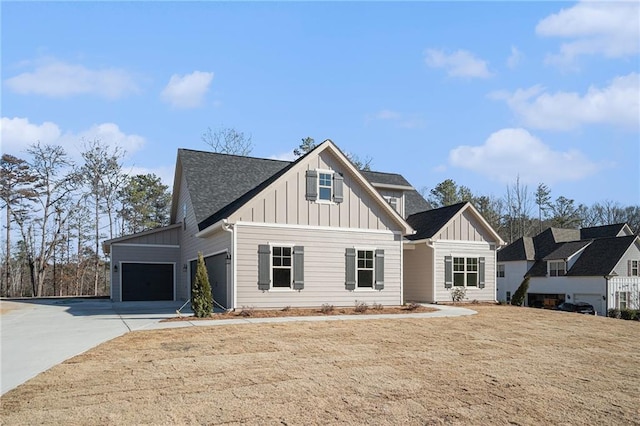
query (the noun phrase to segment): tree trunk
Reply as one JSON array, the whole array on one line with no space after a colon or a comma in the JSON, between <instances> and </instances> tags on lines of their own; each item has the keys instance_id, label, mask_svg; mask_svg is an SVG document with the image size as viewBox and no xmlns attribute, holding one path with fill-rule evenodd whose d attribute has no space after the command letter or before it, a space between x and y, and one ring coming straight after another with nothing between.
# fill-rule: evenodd
<instances>
[{"instance_id":1,"label":"tree trunk","mask_svg":"<svg viewBox=\"0 0 640 426\"><path fill-rule=\"evenodd\" d=\"M6 255L5 272L6 280L4 289L0 290L1 294L5 296L9 296L9 289L10 275L11 277L10 270L10 226L11 224L10 219L11 209L8 203L7 205L6 220Z\"/></svg>"},{"instance_id":2,"label":"tree trunk","mask_svg":"<svg viewBox=\"0 0 640 426\"><path fill-rule=\"evenodd\" d=\"M98 198L96 194L95 205L95 252L94 275L94 296L98 296L98 284L99 278L98 273L99 259L98 255L99 245L99 219Z\"/></svg>"}]
</instances>

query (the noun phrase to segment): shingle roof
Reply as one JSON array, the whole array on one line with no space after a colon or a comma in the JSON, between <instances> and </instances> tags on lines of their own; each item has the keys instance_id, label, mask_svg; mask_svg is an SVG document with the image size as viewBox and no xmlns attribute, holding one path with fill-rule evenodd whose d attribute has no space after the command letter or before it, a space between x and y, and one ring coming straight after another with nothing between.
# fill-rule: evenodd
<instances>
[{"instance_id":1,"label":"shingle roof","mask_svg":"<svg viewBox=\"0 0 640 426\"><path fill-rule=\"evenodd\" d=\"M574 254L592 242L589 240L584 240L582 241L576 241L563 243L559 244L557 248L552 252L543 258L542 260L558 260L567 259Z\"/></svg>"},{"instance_id":2,"label":"shingle roof","mask_svg":"<svg viewBox=\"0 0 640 426\"><path fill-rule=\"evenodd\" d=\"M412 190L410 191L405 191L405 217L408 217L414 214L428 210L432 209L431 203L430 205L417 190Z\"/></svg>"},{"instance_id":3,"label":"shingle roof","mask_svg":"<svg viewBox=\"0 0 640 426\"><path fill-rule=\"evenodd\" d=\"M591 244L587 247L567 273L570 276L602 276L610 274L616 265L630 246L636 240L637 236L629 236L593 239Z\"/></svg>"},{"instance_id":4,"label":"shingle roof","mask_svg":"<svg viewBox=\"0 0 640 426\"><path fill-rule=\"evenodd\" d=\"M522 237L497 252L497 262L523 260L535 260L535 251L532 237Z\"/></svg>"},{"instance_id":5,"label":"shingle roof","mask_svg":"<svg viewBox=\"0 0 640 426\"><path fill-rule=\"evenodd\" d=\"M189 191L199 231L226 217L287 171L295 162L283 161L184 149L179 149L178 154ZM368 171L361 174L371 182L411 187L404 177L398 174ZM422 211L430 207L417 191L406 191L405 206L406 212Z\"/></svg>"},{"instance_id":6,"label":"shingle roof","mask_svg":"<svg viewBox=\"0 0 640 426\"><path fill-rule=\"evenodd\" d=\"M620 223L616 224L606 225L601 226L582 228L580 231L582 239L592 239L599 238L616 237L622 230L626 224L624 223Z\"/></svg>"},{"instance_id":7,"label":"shingle roof","mask_svg":"<svg viewBox=\"0 0 640 426\"><path fill-rule=\"evenodd\" d=\"M410 240L419 240L433 237L436 232L438 231L454 216L466 205L466 202L456 204L435 209L429 210L414 214L408 217L407 221L412 228L417 231L416 233L406 237Z\"/></svg>"}]
</instances>

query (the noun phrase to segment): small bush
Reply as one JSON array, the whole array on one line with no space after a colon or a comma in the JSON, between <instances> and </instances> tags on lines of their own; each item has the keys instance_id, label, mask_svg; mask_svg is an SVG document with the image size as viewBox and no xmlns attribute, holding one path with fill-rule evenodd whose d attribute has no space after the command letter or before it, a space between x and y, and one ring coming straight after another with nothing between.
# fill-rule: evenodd
<instances>
[{"instance_id":1,"label":"small bush","mask_svg":"<svg viewBox=\"0 0 640 426\"><path fill-rule=\"evenodd\" d=\"M619 319L621 316L620 310L615 308L612 308L608 310L608 317Z\"/></svg>"},{"instance_id":2,"label":"small bush","mask_svg":"<svg viewBox=\"0 0 640 426\"><path fill-rule=\"evenodd\" d=\"M241 309L241 310L238 315L244 317L251 317L253 314L254 308L252 307L243 306Z\"/></svg>"},{"instance_id":3,"label":"small bush","mask_svg":"<svg viewBox=\"0 0 640 426\"><path fill-rule=\"evenodd\" d=\"M372 308L374 310L379 311L383 310L383 305L379 303L373 303Z\"/></svg>"},{"instance_id":4,"label":"small bush","mask_svg":"<svg viewBox=\"0 0 640 426\"><path fill-rule=\"evenodd\" d=\"M451 291L451 295L453 302L461 302L466 296L466 289L463 287L456 287Z\"/></svg>"},{"instance_id":5,"label":"small bush","mask_svg":"<svg viewBox=\"0 0 640 426\"><path fill-rule=\"evenodd\" d=\"M626 320L632 320L636 319L637 312L635 310L629 309L623 309L621 310L620 311L620 318Z\"/></svg>"},{"instance_id":6,"label":"small bush","mask_svg":"<svg viewBox=\"0 0 640 426\"><path fill-rule=\"evenodd\" d=\"M330 304L326 303L321 306L321 313L325 314L329 314L333 312L334 310L334 306Z\"/></svg>"},{"instance_id":7,"label":"small bush","mask_svg":"<svg viewBox=\"0 0 640 426\"><path fill-rule=\"evenodd\" d=\"M518 288L513 295L511 301L511 305L520 306L524 304L525 299L529 285L529 277L527 276L522 282Z\"/></svg>"},{"instance_id":8,"label":"small bush","mask_svg":"<svg viewBox=\"0 0 640 426\"><path fill-rule=\"evenodd\" d=\"M194 313L195 317L202 318L209 317L213 310L213 301L209 279L204 259L202 253L198 253L198 259L195 280L192 289L191 302L191 306Z\"/></svg>"},{"instance_id":9,"label":"small bush","mask_svg":"<svg viewBox=\"0 0 640 426\"><path fill-rule=\"evenodd\" d=\"M367 311L369 307L366 302L356 300L355 303L355 309L354 307L355 312L359 313L363 313Z\"/></svg>"},{"instance_id":10,"label":"small bush","mask_svg":"<svg viewBox=\"0 0 640 426\"><path fill-rule=\"evenodd\" d=\"M413 302L411 302L405 305L405 309L411 311L417 310L421 305L417 303Z\"/></svg>"},{"instance_id":11,"label":"small bush","mask_svg":"<svg viewBox=\"0 0 640 426\"><path fill-rule=\"evenodd\" d=\"M479 304L479 301L476 299L475 299L471 301L471 304Z\"/></svg>"},{"instance_id":12,"label":"small bush","mask_svg":"<svg viewBox=\"0 0 640 426\"><path fill-rule=\"evenodd\" d=\"M282 310L283 312L287 312L291 310L291 306L285 306Z\"/></svg>"}]
</instances>

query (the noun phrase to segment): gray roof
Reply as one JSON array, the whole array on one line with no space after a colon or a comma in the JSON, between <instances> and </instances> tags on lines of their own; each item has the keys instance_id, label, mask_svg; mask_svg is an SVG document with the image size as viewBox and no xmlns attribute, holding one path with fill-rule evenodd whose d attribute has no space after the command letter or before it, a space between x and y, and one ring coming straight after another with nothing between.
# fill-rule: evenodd
<instances>
[{"instance_id":1,"label":"gray roof","mask_svg":"<svg viewBox=\"0 0 640 426\"><path fill-rule=\"evenodd\" d=\"M610 274L625 253L638 237L634 235L629 236L594 239L567 273L570 276L602 276Z\"/></svg>"},{"instance_id":2,"label":"gray roof","mask_svg":"<svg viewBox=\"0 0 640 426\"><path fill-rule=\"evenodd\" d=\"M558 248L548 255L543 258L543 260L565 260L576 253L592 242L589 240L584 240L582 241L577 241L564 243L560 244Z\"/></svg>"},{"instance_id":3,"label":"gray roof","mask_svg":"<svg viewBox=\"0 0 640 426\"><path fill-rule=\"evenodd\" d=\"M182 172L186 180L199 229L202 230L232 213L293 166L294 162L233 155L185 149L179 149L178 156L182 166ZM412 186L400 174L366 171L362 175L371 182L404 186ZM406 191L405 210L411 213L428 209L429 205L416 190Z\"/></svg>"},{"instance_id":4,"label":"gray roof","mask_svg":"<svg viewBox=\"0 0 640 426\"><path fill-rule=\"evenodd\" d=\"M468 203L463 202L452 205L425 211L414 214L408 217L407 221L416 232L415 234L405 237L410 240L420 240L433 237L437 232Z\"/></svg>"},{"instance_id":5,"label":"gray roof","mask_svg":"<svg viewBox=\"0 0 640 426\"><path fill-rule=\"evenodd\" d=\"M606 225L601 226L582 228L580 231L582 239L592 239L599 238L616 237L622 230L625 227L626 223L620 223L616 224Z\"/></svg>"},{"instance_id":6,"label":"gray roof","mask_svg":"<svg viewBox=\"0 0 640 426\"><path fill-rule=\"evenodd\" d=\"M522 237L503 248L497 252L497 262L524 260L535 260L535 251L532 237Z\"/></svg>"}]
</instances>

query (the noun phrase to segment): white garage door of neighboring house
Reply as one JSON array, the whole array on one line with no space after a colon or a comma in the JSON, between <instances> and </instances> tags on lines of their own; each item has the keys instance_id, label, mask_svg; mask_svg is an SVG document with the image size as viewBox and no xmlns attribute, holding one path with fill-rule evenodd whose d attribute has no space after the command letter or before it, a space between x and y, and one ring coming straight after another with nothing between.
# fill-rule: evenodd
<instances>
[{"instance_id":1,"label":"white garage door of neighboring house","mask_svg":"<svg viewBox=\"0 0 640 426\"><path fill-rule=\"evenodd\" d=\"M604 307L604 300L602 299L602 295L598 294L574 294L574 302L584 302L588 303L592 305L596 311L597 315L606 315Z\"/></svg>"}]
</instances>

